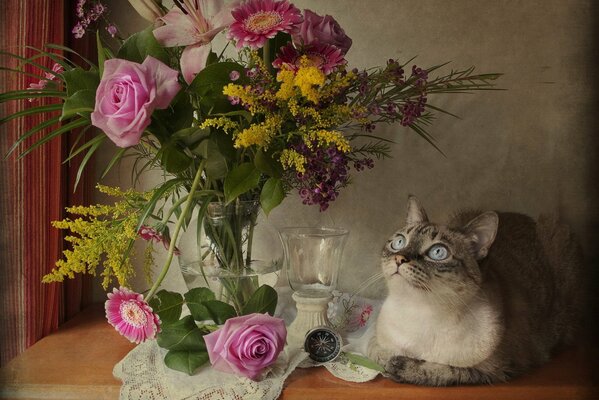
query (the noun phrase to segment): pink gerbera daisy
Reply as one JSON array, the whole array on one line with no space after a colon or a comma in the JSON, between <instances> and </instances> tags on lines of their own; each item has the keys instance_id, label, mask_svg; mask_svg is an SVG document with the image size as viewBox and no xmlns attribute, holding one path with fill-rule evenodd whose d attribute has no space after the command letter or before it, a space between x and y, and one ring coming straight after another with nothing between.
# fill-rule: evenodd
<instances>
[{"instance_id":1,"label":"pink gerbera daisy","mask_svg":"<svg viewBox=\"0 0 599 400\"><path fill-rule=\"evenodd\" d=\"M328 75L337 67L346 63L341 50L334 46L321 43L305 46L300 51L293 46L290 42L288 45L281 47L276 59L272 63L274 67L279 69L283 67L296 71L300 67L300 63L302 56L306 56L309 64L317 67L324 73Z\"/></svg>"},{"instance_id":2,"label":"pink gerbera daisy","mask_svg":"<svg viewBox=\"0 0 599 400\"><path fill-rule=\"evenodd\" d=\"M263 47L267 40L275 37L278 32L292 33L296 30L298 26L303 20L300 10L286 0L279 1L269 0L247 0L231 12L235 20L231 25L228 32L228 38L236 40L236 47L239 49L245 46L255 49Z\"/></svg>"},{"instance_id":3,"label":"pink gerbera daisy","mask_svg":"<svg viewBox=\"0 0 599 400\"><path fill-rule=\"evenodd\" d=\"M120 334L124 336L132 342L139 344L148 339L153 339L160 329L160 319L153 311L151 307L145 302L142 295L134 292L126 288L122 287L118 289L114 288L112 293L108 293L108 299L105 303L106 316L108 321Z\"/></svg>"}]
</instances>

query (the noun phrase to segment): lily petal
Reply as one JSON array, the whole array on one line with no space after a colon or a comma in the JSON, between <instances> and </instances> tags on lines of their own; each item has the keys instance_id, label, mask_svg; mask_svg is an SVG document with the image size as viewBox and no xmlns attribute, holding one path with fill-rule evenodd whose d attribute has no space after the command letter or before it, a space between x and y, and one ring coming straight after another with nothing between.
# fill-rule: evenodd
<instances>
[{"instance_id":1,"label":"lily petal","mask_svg":"<svg viewBox=\"0 0 599 400\"><path fill-rule=\"evenodd\" d=\"M211 46L208 44L200 44L196 45L188 46L183 51L180 62L182 74L186 82L189 84L193 81L198 72L205 68L207 59L211 50Z\"/></svg>"},{"instance_id":2,"label":"lily petal","mask_svg":"<svg viewBox=\"0 0 599 400\"><path fill-rule=\"evenodd\" d=\"M160 19L166 24L153 30L153 33L157 41L162 45L166 47L185 46L197 43L198 41L198 31L189 17L182 13L180 9L174 7L163 17Z\"/></svg>"}]
</instances>

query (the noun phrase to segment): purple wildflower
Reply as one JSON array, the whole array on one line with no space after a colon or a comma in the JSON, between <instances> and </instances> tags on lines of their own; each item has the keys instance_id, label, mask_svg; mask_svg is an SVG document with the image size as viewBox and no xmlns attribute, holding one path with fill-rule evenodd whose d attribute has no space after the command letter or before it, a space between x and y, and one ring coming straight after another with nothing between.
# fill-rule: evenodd
<instances>
[{"instance_id":1,"label":"purple wildflower","mask_svg":"<svg viewBox=\"0 0 599 400\"><path fill-rule=\"evenodd\" d=\"M234 70L230 72L229 77L231 81L237 81L240 77L240 73L238 71Z\"/></svg>"},{"instance_id":2,"label":"purple wildflower","mask_svg":"<svg viewBox=\"0 0 599 400\"><path fill-rule=\"evenodd\" d=\"M114 38L116 35L118 31L116 26L112 24L110 24L110 25L106 27L106 29L111 36L112 37Z\"/></svg>"}]
</instances>

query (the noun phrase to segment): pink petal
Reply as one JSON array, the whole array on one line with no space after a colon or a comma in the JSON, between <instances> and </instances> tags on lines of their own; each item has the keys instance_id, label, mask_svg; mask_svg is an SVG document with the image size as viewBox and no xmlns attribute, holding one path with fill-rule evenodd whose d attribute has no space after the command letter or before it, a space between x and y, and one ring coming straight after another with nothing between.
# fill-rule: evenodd
<instances>
[{"instance_id":1,"label":"pink petal","mask_svg":"<svg viewBox=\"0 0 599 400\"><path fill-rule=\"evenodd\" d=\"M187 46L183 51L180 62L182 74L186 82L190 84L198 73L205 68L207 59L211 50L210 46L206 44L198 44L200 45Z\"/></svg>"},{"instance_id":2,"label":"pink petal","mask_svg":"<svg viewBox=\"0 0 599 400\"><path fill-rule=\"evenodd\" d=\"M162 45L166 47L185 46L197 43L197 31L193 23L189 17L185 15L175 6L170 12L160 19L166 24L153 30L153 33L157 41Z\"/></svg>"},{"instance_id":3,"label":"pink petal","mask_svg":"<svg viewBox=\"0 0 599 400\"><path fill-rule=\"evenodd\" d=\"M146 79L150 80L155 79L156 94L154 106L159 109L163 109L168 107L173 99L180 90L181 86L178 82L178 73L176 70L172 69L162 62L148 55L142 64L142 66L146 68Z\"/></svg>"}]
</instances>

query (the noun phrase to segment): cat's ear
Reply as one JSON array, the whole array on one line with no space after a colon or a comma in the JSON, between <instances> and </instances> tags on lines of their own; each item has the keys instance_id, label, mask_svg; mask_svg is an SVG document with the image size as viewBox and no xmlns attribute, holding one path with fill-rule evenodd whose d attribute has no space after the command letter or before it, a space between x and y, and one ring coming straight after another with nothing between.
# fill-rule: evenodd
<instances>
[{"instance_id":1,"label":"cat's ear","mask_svg":"<svg viewBox=\"0 0 599 400\"><path fill-rule=\"evenodd\" d=\"M406 225L418 223L428 222L428 218L424 209L416 197L412 195L408 195Z\"/></svg>"},{"instance_id":2,"label":"cat's ear","mask_svg":"<svg viewBox=\"0 0 599 400\"><path fill-rule=\"evenodd\" d=\"M499 220L497 213L493 212L485 212L468 223L465 228L466 233L472 237L472 249L476 258L480 259L484 258L487 254L496 237Z\"/></svg>"}]
</instances>

